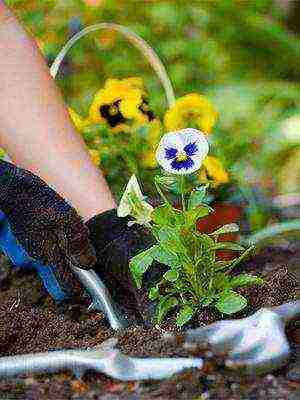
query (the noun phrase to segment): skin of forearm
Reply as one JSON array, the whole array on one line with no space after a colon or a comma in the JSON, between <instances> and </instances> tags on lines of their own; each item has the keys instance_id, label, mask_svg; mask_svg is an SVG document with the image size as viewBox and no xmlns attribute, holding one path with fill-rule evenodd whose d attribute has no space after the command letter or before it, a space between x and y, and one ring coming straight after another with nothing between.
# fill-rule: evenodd
<instances>
[{"instance_id":1,"label":"skin of forearm","mask_svg":"<svg viewBox=\"0 0 300 400\"><path fill-rule=\"evenodd\" d=\"M75 131L71 122L60 92L50 75L49 70L35 42L25 31L19 22L0 0L0 146L6 150L14 162L20 166L38 175L75 207L85 220L96 214L115 207L115 203L110 191L100 171L93 165L82 138Z\"/></svg>"}]
</instances>

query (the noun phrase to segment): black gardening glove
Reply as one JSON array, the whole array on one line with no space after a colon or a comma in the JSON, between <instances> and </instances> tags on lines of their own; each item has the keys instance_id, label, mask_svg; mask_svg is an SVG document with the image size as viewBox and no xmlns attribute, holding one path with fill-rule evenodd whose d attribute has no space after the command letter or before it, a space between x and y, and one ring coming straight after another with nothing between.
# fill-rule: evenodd
<instances>
[{"instance_id":1,"label":"black gardening glove","mask_svg":"<svg viewBox=\"0 0 300 400\"><path fill-rule=\"evenodd\" d=\"M75 286L80 287L69 268L69 262L86 269L92 268L96 260L94 249L90 242L88 229L75 209L41 179L35 175L10 163L0 160L0 209L5 213L14 236L29 256L45 265L50 264L54 266L60 282L63 282L67 297L71 296Z\"/></svg>"},{"instance_id":2,"label":"black gardening glove","mask_svg":"<svg viewBox=\"0 0 300 400\"><path fill-rule=\"evenodd\" d=\"M131 258L139 252L145 250L153 245L154 240L148 230L137 224L128 227L129 218L119 218L115 209L95 216L86 223L90 232L90 239L96 251L97 261L93 268L108 288L113 298L124 312L134 312L138 320L147 324L153 323L155 304L151 302L148 296L149 288L155 284L162 276L166 271L166 267L158 263L154 262L152 266L144 275L142 288L138 289L133 280L129 268L129 262Z\"/></svg>"}]
</instances>

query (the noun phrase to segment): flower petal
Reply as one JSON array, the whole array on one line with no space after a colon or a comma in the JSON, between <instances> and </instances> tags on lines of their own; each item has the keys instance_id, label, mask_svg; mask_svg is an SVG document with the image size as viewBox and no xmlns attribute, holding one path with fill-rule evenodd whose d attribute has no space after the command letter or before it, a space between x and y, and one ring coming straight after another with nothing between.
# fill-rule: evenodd
<instances>
[{"instance_id":1,"label":"flower petal","mask_svg":"<svg viewBox=\"0 0 300 400\"><path fill-rule=\"evenodd\" d=\"M178 130L187 126L191 121L195 123L198 128L205 134L209 134L211 131L216 121L218 115L216 111L213 106L207 98L202 95L195 93L190 93L176 100L176 102L166 113L164 119L164 124L167 130Z\"/></svg>"},{"instance_id":2,"label":"flower petal","mask_svg":"<svg viewBox=\"0 0 300 400\"><path fill-rule=\"evenodd\" d=\"M132 208L129 199L130 194L134 194L137 198L143 200L143 195L140 188L139 184L135 175L132 175L129 181L128 182L124 192L121 199L118 207L117 212L118 217L124 217L130 215Z\"/></svg>"},{"instance_id":3,"label":"flower petal","mask_svg":"<svg viewBox=\"0 0 300 400\"><path fill-rule=\"evenodd\" d=\"M141 224L145 224L151 220L151 214L153 210L153 207L145 201L137 179L135 175L132 175L127 185L118 207L117 212L118 217L125 217L129 215L133 217L136 223Z\"/></svg>"},{"instance_id":4,"label":"flower petal","mask_svg":"<svg viewBox=\"0 0 300 400\"><path fill-rule=\"evenodd\" d=\"M178 152L179 151L175 148L170 147L165 149L166 159L174 159L176 156Z\"/></svg>"},{"instance_id":5,"label":"flower petal","mask_svg":"<svg viewBox=\"0 0 300 400\"><path fill-rule=\"evenodd\" d=\"M187 144L184 148L185 153L189 156L192 156L197 152L198 148L195 142Z\"/></svg>"},{"instance_id":6,"label":"flower petal","mask_svg":"<svg viewBox=\"0 0 300 400\"><path fill-rule=\"evenodd\" d=\"M175 158L171 163L171 167L176 170L179 171L183 169L187 170L187 171L191 169L194 165L194 162L191 157L188 157L186 160L182 161L177 161Z\"/></svg>"}]
</instances>

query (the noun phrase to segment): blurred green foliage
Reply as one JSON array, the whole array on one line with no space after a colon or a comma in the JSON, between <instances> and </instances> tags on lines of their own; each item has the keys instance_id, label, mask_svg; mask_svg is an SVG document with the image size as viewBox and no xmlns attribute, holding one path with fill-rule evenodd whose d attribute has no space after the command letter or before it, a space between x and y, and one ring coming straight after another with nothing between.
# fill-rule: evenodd
<instances>
[{"instance_id":1,"label":"blurred green foliage","mask_svg":"<svg viewBox=\"0 0 300 400\"><path fill-rule=\"evenodd\" d=\"M299 114L300 106L300 39L287 29L285 12L276 0L201 0L188 2L181 0L157 1L105 0L6 0L37 40L49 66L65 42L76 32L86 26L100 22L113 22L125 25L143 37L158 53L166 67L178 97L191 92L206 94L221 115L212 136L213 152L218 155L232 174L233 179L243 186L259 184L268 195L277 190L284 191L284 182L279 182L281 164L294 155L297 144L288 142L283 136L280 125L288 117ZM143 57L118 34L98 32L88 35L72 48L57 78L57 82L63 93L66 103L82 115L86 115L94 94L108 77L142 76L150 95L150 105L161 118L166 110L164 94L155 75Z\"/></svg>"}]
</instances>

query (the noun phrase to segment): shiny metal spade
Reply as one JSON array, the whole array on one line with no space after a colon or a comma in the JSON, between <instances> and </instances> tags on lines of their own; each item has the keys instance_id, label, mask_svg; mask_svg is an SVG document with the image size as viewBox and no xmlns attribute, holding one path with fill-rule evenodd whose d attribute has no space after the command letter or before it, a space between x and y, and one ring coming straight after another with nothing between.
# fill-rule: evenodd
<instances>
[{"instance_id":1,"label":"shiny metal spade","mask_svg":"<svg viewBox=\"0 0 300 400\"><path fill-rule=\"evenodd\" d=\"M283 366L289 359L291 350L285 332L285 326L289 321L300 317L300 299L277 307L267 308L262 308L249 317L238 320L227 320L219 321L205 327L190 330L186 332L184 338L185 340L184 347L188 349L194 349L199 346L208 344L216 355L223 355L225 358L225 364L228 368L237 369L242 373L253 374L265 373Z\"/></svg>"},{"instance_id":2,"label":"shiny metal spade","mask_svg":"<svg viewBox=\"0 0 300 400\"><path fill-rule=\"evenodd\" d=\"M4 357L0 357L0 377L10 377L20 375L38 373L51 373L68 370L74 373L77 377L81 377L86 371L91 370L104 374L112 378L123 381L146 380L158 380L167 378L188 368L202 368L204 362L199 358L136 358L123 355L115 346L117 342L115 339L109 339L100 346L95 348L84 350L63 350Z\"/></svg>"},{"instance_id":3,"label":"shiny metal spade","mask_svg":"<svg viewBox=\"0 0 300 400\"><path fill-rule=\"evenodd\" d=\"M85 270L76 266L72 263L70 267L81 283L91 296L92 302L90 309L95 309L100 311L104 313L112 329L117 330L123 329L127 327L128 323L125 319L120 313L113 301L108 290L95 271L91 270Z\"/></svg>"}]
</instances>

